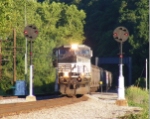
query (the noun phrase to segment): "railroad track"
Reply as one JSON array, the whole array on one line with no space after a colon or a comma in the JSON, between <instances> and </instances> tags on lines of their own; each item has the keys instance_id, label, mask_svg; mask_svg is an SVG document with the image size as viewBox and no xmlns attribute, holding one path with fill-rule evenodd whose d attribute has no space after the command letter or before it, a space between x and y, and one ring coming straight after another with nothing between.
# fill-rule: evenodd
<instances>
[{"instance_id":1,"label":"railroad track","mask_svg":"<svg viewBox=\"0 0 150 119\"><path fill-rule=\"evenodd\" d=\"M4 104L0 104L0 118L8 116L16 115L20 113L27 113L29 112L38 110L46 108L52 108L56 107L63 106L76 103L81 101L85 101L88 100L88 97L84 96L77 98L76 97L72 98L66 97L62 97L54 99L38 100L39 101L29 102L14 103Z\"/></svg>"}]
</instances>

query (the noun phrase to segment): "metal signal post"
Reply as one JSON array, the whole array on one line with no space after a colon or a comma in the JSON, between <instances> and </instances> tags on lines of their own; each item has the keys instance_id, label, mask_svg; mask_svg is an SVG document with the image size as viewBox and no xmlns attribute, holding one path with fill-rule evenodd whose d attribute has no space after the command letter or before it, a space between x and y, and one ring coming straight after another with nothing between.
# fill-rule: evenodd
<instances>
[{"instance_id":1,"label":"metal signal post","mask_svg":"<svg viewBox=\"0 0 150 119\"><path fill-rule=\"evenodd\" d=\"M30 92L29 90L29 96L26 97L26 100L29 101L36 101L36 98L33 94L33 72L32 57L32 43L37 36L38 35L38 31L36 27L37 26L31 25L29 25L25 27L24 31L24 35L30 42L30 84L29 88Z\"/></svg>"},{"instance_id":2,"label":"metal signal post","mask_svg":"<svg viewBox=\"0 0 150 119\"><path fill-rule=\"evenodd\" d=\"M120 42L120 50L119 59L120 57L119 72L118 87L118 100L116 102L117 105L122 105L120 106L127 105L127 101L125 99L125 92L124 83L123 68L123 51L122 53L123 46L123 42L127 40L129 36L129 34L128 30L124 27L120 26L121 27L118 27L114 30L113 35L114 39L118 42Z\"/></svg>"}]
</instances>

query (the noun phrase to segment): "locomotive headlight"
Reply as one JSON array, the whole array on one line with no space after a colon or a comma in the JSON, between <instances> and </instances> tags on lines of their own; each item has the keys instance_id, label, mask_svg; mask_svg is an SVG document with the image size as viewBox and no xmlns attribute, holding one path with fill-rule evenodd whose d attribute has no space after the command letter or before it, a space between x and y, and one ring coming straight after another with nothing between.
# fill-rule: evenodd
<instances>
[{"instance_id":1,"label":"locomotive headlight","mask_svg":"<svg viewBox=\"0 0 150 119\"><path fill-rule=\"evenodd\" d=\"M72 44L71 47L72 50L77 50L78 49L78 45L76 44Z\"/></svg>"},{"instance_id":2,"label":"locomotive headlight","mask_svg":"<svg viewBox=\"0 0 150 119\"><path fill-rule=\"evenodd\" d=\"M82 77L86 76L84 75L86 74L82 72L80 75Z\"/></svg>"},{"instance_id":3,"label":"locomotive headlight","mask_svg":"<svg viewBox=\"0 0 150 119\"><path fill-rule=\"evenodd\" d=\"M64 72L64 76L63 74L64 77L69 77L69 72Z\"/></svg>"}]
</instances>

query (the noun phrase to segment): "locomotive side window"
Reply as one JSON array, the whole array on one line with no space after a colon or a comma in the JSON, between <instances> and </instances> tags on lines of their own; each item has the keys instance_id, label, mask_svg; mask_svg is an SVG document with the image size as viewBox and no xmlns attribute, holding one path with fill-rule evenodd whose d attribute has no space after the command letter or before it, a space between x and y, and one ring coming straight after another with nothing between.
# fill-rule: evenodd
<instances>
[{"instance_id":1,"label":"locomotive side window","mask_svg":"<svg viewBox=\"0 0 150 119\"><path fill-rule=\"evenodd\" d=\"M84 50L83 48L82 53L82 54L89 55L89 53L90 55L89 50Z\"/></svg>"},{"instance_id":2,"label":"locomotive side window","mask_svg":"<svg viewBox=\"0 0 150 119\"><path fill-rule=\"evenodd\" d=\"M88 49L80 49L76 51L76 55L83 56L90 58L91 56L91 51Z\"/></svg>"}]
</instances>

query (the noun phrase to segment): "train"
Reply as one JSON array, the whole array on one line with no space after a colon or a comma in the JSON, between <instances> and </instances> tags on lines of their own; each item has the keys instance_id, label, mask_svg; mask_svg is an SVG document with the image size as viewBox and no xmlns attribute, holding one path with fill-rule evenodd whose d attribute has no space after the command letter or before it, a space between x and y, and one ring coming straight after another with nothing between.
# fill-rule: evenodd
<instances>
[{"instance_id":1,"label":"train","mask_svg":"<svg viewBox=\"0 0 150 119\"><path fill-rule=\"evenodd\" d=\"M53 64L56 69L56 85L58 85L58 89L61 94L70 96L81 95L89 93L98 91L102 85L105 86L105 84L110 87L112 82L112 73L91 63L91 59L93 55L93 53L90 47L86 45L80 44L82 45L73 44L71 45L64 45L54 49L53 52L55 59Z\"/></svg>"}]
</instances>

